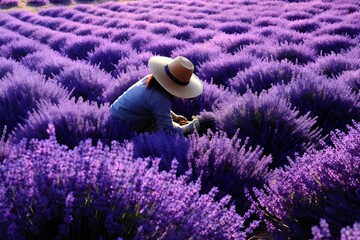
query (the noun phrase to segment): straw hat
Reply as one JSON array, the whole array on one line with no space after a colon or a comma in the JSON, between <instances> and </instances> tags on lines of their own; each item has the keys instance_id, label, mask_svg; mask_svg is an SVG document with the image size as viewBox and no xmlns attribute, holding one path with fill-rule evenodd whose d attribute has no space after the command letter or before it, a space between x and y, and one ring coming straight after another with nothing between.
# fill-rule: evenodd
<instances>
[{"instance_id":1,"label":"straw hat","mask_svg":"<svg viewBox=\"0 0 360 240\"><path fill-rule=\"evenodd\" d=\"M182 98L192 98L197 96L201 94L203 90L203 84L195 74L193 74L194 66L191 61L184 57L179 56L174 59L166 57L159 56L155 56L150 58L148 64L151 71L155 78L163 88L173 95Z\"/></svg>"}]
</instances>

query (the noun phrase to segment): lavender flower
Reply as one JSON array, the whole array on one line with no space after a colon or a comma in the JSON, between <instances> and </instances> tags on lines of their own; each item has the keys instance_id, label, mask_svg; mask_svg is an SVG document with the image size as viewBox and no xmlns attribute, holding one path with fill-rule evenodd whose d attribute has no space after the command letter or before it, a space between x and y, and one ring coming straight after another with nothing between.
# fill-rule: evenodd
<instances>
[{"instance_id":1,"label":"lavender flower","mask_svg":"<svg viewBox=\"0 0 360 240\"><path fill-rule=\"evenodd\" d=\"M107 44L98 48L93 52L89 54L89 59L91 64L97 65L103 70L109 73L110 73L115 70L115 67L119 60L125 57L127 57L130 51L130 48L126 45L111 44Z\"/></svg>"},{"instance_id":2,"label":"lavender flower","mask_svg":"<svg viewBox=\"0 0 360 240\"><path fill-rule=\"evenodd\" d=\"M359 238L360 236L360 223L356 222L352 227L349 226L345 228L341 229L341 239L344 240L355 240Z\"/></svg>"},{"instance_id":3,"label":"lavender flower","mask_svg":"<svg viewBox=\"0 0 360 240\"><path fill-rule=\"evenodd\" d=\"M248 68L252 65L252 61L251 57L247 56L239 56L235 55L235 56L227 54L222 54L200 65L199 69L197 71L199 78L205 81L220 85L226 86L229 79L233 77L239 72L244 70Z\"/></svg>"},{"instance_id":4,"label":"lavender flower","mask_svg":"<svg viewBox=\"0 0 360 240\"><path fill-rule=\"evenodd\" d=\"M360 69L360 61L357 59L349 59L346 55L334 54L329 54L329 55L321 57L319 57L315 63L309 66L309 68L320 75L324 75L328 78L336 78L346 71Z\"/></svg>"},{"instance_id":5,"label":"lavender flower","mask_svg":"<svg viewBox=\"0 0 360 240\"><path fill-rule=\"evenodd\" d=\"M255 147L259 146L262 147L265 155L271 154L273 158L271 168L273 168L287 164L287 156L294 156L295 152L302 153L314 147L319 139L320 131L314 128L315 119L309 117L309 114L304 115L300 115L299 112L291 109L291 105L284 99L274 94L263 93L258 96L247 93L232 104L224 105L213 112L215 117L216 129L225 131L231 137L236 136L244 140L248 139L249 146Z\"/></svg>"},{"instance_id":6,"label":"lavender flower","mask_svg":"<svg viewBox=\"0 0 360 240\"><path fill-rule=\"evenodd\" d=\"M13 42L9 43L0 47L0 56L2 56L6 58L11 58L17 61L19 61L27 55L31 53L33 53L46 46L43 46L33 41L29 40L19 40L21 41Z\"/></svg>"},{"instance_id":7,"label":"lavender flower","mask_svg":"<svg viewBox=\"0 0 360 240\"><path fill-rule=\"evenodd\" d=\"M90 53L94 51L99 46L103 45L103 42L98 38L92 37L88 37L84 39L82 38L78 40L74 40L73 42L69 41L68 41L66 46L64 47L63 52L70 58L74 60L79 59L86 59L88 58Z\"/></svg>"},{"instance_id":8,"label":"lavender flower","mask_svg":"<svg viewBox=\"0 0 360 240\"><path fill-rule=\"evenodd\" d=\"M354 41L353 41L349 38L341 36L327 35L323 35L312 39L308 44L315 49L315 50L318 55L334 53L341 53L342 51L346 51L355 46L356 45Z\"/></svg>"},{"instance_id":9,"label":"lavender flower","mask_svg":"<svg viewBox=\"0 0 360 240\"><path fill-rule=\"evenodd\" d=\"M319 28L320 27L318 23L311 20L296 20L298 21L294 21L290 26L290 29L293 30L303 33L309 33L313 32Z\"/></svg>"},{"instance_id":10,"label":"lavender flower","mask_svg":"<svg viewBox=\"0 0 360 240\"><path fill-rule=\"evenodd\" d=\"M336 23L338 24L333 24L325 27L321 29L321 33L323 34L338 35L347 36L351 38L356 38L360 33L360 27L353 24L341 23Z\"/></svg>"},{"instance_id":11,"label":"lavender flower","mask_svg":"<svg viewBox=\"0 0 360 240\"><path fill-rule=\"evenodd\" d=\"M285 59L293 63L294 64L299 64L304 65L315 61L315 52L310 48L303 45L287 44L283 44L276 48L275 52L274 54L276 59L280 61Z\"/></svg>"},{"instance_id":12,"label":"lavender flower","mask_svg":"<svg viewBox=\"0 0 360 240\"><path fill-rule=\"evenodd\" d=\"M311 14L305 11L290 11L292 12L287 12L280 16L290 21L295 21L300 20L309 19L313 16Z\"/></svg>"},{"instance_id":13,"label":"lavender flower","mask_svg":"<svg viewBox=\"0 0 360 240\"><path fill-rule=\"evenodd\" d=\"M329 229L329 226L325 219L320 219L320 226L313 226L311 230L312 230L313 238L313 240L318 240L329 239L331 236Z\"/></svg>"},{"instance_id":14,"label":"lavender flower","mask_svg":"<svg viewBox=\"0 0 360 240\"><path fill-rule=\"evenodd\" d=\"M202 192L209 192L213 187L217 187L219 191L216 198L221 198L229 194L237 208L237 212L243 214L249 209L249 203L245 196L245 188L259 187L263 185L269 173L269 166L272 160L271 157L264 157L262 151L259 147L253 148L247 146L247 140L242 141L234 137L229 139L224 132L220 132L216 133L208 132L208 134L201 137L194 134L190 138L190 144L187 156L187 161L192 170L192 177L196 179L201 176L202 184Z\"/></svg>"}]
</instances>

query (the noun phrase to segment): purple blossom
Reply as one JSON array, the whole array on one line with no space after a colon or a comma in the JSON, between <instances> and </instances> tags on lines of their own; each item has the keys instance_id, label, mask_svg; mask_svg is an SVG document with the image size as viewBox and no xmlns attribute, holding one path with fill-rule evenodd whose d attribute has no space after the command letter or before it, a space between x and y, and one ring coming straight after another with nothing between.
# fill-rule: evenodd
<instances>
[{"instance_id":1,"label":"purple blossom","mask_svg":"<svg viewBox=\"0 0 360 240\"><path fill-rule=\"evenodd\" d=\"M298 11L294 10L296 11L292 11L284 13L281 17L282 17L290 21L295 21L300 20L309 19L313 16L311 14L305 11Z\"/></svg>"},{"instance_id":2,"label":"purple blossom","mask_svg":"<svg viewBox=\"0 0 360 240\"><path fill-rule=\"evenodd\" d=\"M16 62L12 60L9 60L3 57L0 57L0 80L8 74L12 74L15 68L19 66L20 65Z\"/></svg>"},{"instance_id":3,"label":"purple blossom","mask_svg":"<svg viewBox=\"0 0 360 240\"><path fill-rule=\"evenodd\" d=\"M354 240L359 238L360 236L360 223L356 222L357 223L354 223L352 227L350 226L349 226L345 228L341 229L341 240Z\"/></svg>"},{"instance_id":4,"label":"purple blossom","mask_svg":"<svg viewBox=\"0 0 360 240\"><path fill-rule=\"evenodd\" d=\"M325 27L321 29L321 33L324 34L337 35L348 36L351 38L356 38L360 33L360 27L353 24L341 23L336 23L338 24L333 24Z\"/></svg>"},{"instance_id":5,"label":"purple blossom","mask_svg":"<svg viewBox=\"0 0 360 240\"><path fill-rule=\"evenodd\" d=\"M313 49L305 46L301 44L283 44L275 48L274 54L276 59L280 61L285 59L293 63L294 64L299 64L304 65L309 63L310 62L314 62L316 57L315 58L315 53Z\"/></svg>"},{"instance_id":6,"label":"purple blossom","mask_svg":"<svg viewBox=\"0 0 360 240\"><path fill-rule=\"evenodd\" d=\"M218 29L223 32L229 34L240 34L245 33L249 31L251 27L248 24L236 22L225 22L227 23L220 24L218 25Z\"/></svg>"},{"instance_id":7,"label":"purple blossom","mask_svg":"<svg viewBox=\"0 0 360 240\"><path fill-rule=\"evenodd\" d=\"M29 5L30 4L39 5L44 5L49 3L49 0L28 0Z\"/></svg>"},{"instance_id":8,"label":"purple blossom","mask_svg":"<svg viewBox=\"0 0 360 240\"><path fill-rule=\"evenodd\" d=\"M167 39L163 37L162 36L161 41L156 41L155 38L153 42L151 42L142 48L142 50L151 52L154 55L159 55L169 57L173 54L171 53L177 49L178 49L182 48L186 46L185 42L175 39Z\"/></svg>"},{"instance_id":9,"label":"purple blossom","mask_svg":"<svg viewBox=\"0 0 360 240\"><path fill-rule=\"evenodd\" d=\"M320 219L320 226L313 226L311 230L312 230L313 238L313 240L318 240L329 239L331 236L329 229L329 226L325 219Z\"/></svg>"}]
</instances>

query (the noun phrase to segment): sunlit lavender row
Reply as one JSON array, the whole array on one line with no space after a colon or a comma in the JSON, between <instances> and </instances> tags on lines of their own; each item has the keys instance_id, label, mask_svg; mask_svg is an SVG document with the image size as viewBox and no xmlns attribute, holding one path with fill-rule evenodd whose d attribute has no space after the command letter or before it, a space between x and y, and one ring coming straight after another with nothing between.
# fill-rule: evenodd
<instances>
[{"instance_id":1,"label":"sunlit lavender row","mask_svg":"<svg viewBox=\"0 0 360 240\"><path fill-rule=\"evenodd\" d=\"M0 12L0 130L4 133L0 142L1 176L0 194L1 234L9 239L36 239L90 237L108 239L146 239L150 238L179 239L245 239L258 231L265 231L278 239L294 238L313 239L335 238L356 239L360 219L359 164L360 130L360 4L357 0L269 1L196 1L164 0L160 1L109 2L101 4L54 7L35 13L27 11ZM195 64L195 72L204 83L204 92L197 98L174 101L172 110L189 118L196 115L202 123L201 131L185 137L164 132L136 134L113 121L108 110L109 105L130 86L148 73L147 60L154 55L173 57L183 55ZM31 3L49 4L41 1Z\"/></svg>"}]
</instances>

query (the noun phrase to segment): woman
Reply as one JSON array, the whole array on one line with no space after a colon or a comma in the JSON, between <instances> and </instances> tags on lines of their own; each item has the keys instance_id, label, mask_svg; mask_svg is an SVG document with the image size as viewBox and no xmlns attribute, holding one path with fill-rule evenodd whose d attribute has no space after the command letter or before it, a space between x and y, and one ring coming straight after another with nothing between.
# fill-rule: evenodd
<instances>
[{"instance_id":1,"label":"woman","mask_svg":"<svg viewBox=\"0 0 360 240\"><path fill-rule=\"evenodd\" d=\"M186 118L171 111L171 101L173 97L186 98L192 98L201 94L203 90L203 85L197 76L193 74L194 66L187 58L180 56L174 59L160 56L155 56L150 58L148 63L151 74L138 81L120 96L110 107L110 113L127 125L133 130L139 132L163 130L177 132L186 135L192 133L195 129L199 130L200 125L197 119L188 122Z\"/></svg>"}]
</instances>

